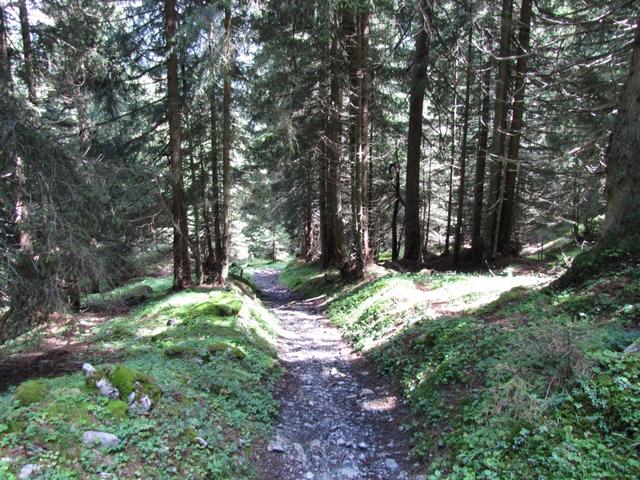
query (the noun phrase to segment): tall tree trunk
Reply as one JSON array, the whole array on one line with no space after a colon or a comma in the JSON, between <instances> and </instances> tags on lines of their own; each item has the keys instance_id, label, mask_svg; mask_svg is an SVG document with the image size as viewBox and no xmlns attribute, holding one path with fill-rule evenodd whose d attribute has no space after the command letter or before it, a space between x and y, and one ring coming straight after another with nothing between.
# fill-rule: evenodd
<instances>
[{"instance_id":1,"label":"tall tree trunk","mask_svg":"<svg viewBox=\"0 0 640 480\"><path fill-rule=\"evenodd\" d=\"M455 58L453 67L454 71L454 81L453 85L454 93L451 129L451 156L449 168L448 196L447 211L447 219L445 235L445 240L444 255L448 255L450 251L450 245L451 229L453 205L453 187L454 171L456 156L456 135L457 125L458 95L457 91L459 79L458 72L458 59L459 49L457 44L453 54Z\"/></svg>"},{"instance_id":2,"label":"tall tree trunk","mask_svg":"<svg viewBox=\"0 0 640 480\"><path fill-rule=\"evenodd\" d=\"M369 207L370 203L370 165L371 161L370 154L370 120L369 109L370 99L369 76L369 40L370 36L369 13L361 13L359 17L359 34L360 66L359 82L360 118L360 129L359 160L361 167L361 178L360 183L361 189L360 218L362 253L362 260L365 267L372 262L370 239Z\"/></svg>"},{"instance_id":3,"label":"tall tree trunk","mask_svg":"<svg viewBox=\"0 0 640 480\"><path fill-rule=\"evenodd\" d=\"M405 249L403 259L409 264L416 266L420 261L421 254L420 205L420 170L423 108L426 85L427 63L432 15L431 0L420 1L422 25L416 39L416 45L414 54L409 103L409 118L407 148L406 182L405 193Z\"/></svg>"},{"instance_id":4,"label":"tall tree trunk","mask_svg":"<svg viewBox=\"0 0 640 480\"><path fill-rule=\"evenodd\" d=\"M499 53L499 69L496 81L495 112L493 127L493 139L491 153L490 174L486 221L484 233L484 258L494 258L497 244L497 233L499 229L501 194L503 186L503 173L505 161L505 143L507 123L508 98L511 43L511 29L513 0L502 0L502 6Z\"/></svg>"},{"instance_id":5,"label":"tall tree trunk","mask_svg":"<svg viewBox=\"0 0 640 480\"><path fill-rule=\"evenodd\" d=\"M26 0L19 0L19 14L21 26L21 34L22 38L25 67L25 79L27 84L29 100L35 104L37 100L33 75L33 53L31 43L30 27L26 2Z\"/></svg>"},{"instance_id":6,"label":"tall tree trunk","mask_svg":"<svg viewBox=\"0 0 640 480\"><path fill-rule=\"evenodd\" d=\"M479 262L482 258L484 250L482 240L483 213L484 195L484 189L488 143L488 137L490 113L490 95L492 62L489 56L485 63L483 71L481 85L482 101L480 117L480 126L478 134L478 145L474 184L474 196L472 226L472 255L475 262ZM487 26L485 30L485 49L488 53L492 48L493 36L491 26Z\"/></svg>"},{"instance_id":7,"label":"tall tree trunk","mask_svg":"<svg viewBox=\"0 0 640 480\"><path fill-rule=\"evenodd\" d=\"M637 20L636 36L633 43L629 74L624 84L619 101L619 106L606 154L606 181L605 194L606 198L605 233L600 245L608 246L637 235L640 230L640 168L638 168L638 153L640 149L640 74L640 16Z\"/></svg>"},{"instance_id":8,"label":"tall tree trunk","mask_svg":"<svg viewBox=\"0 0 640 480\"><path fill-rule=\"evenodd\" d=\"M11 68L9 54L9 48L7 30L5 19L5 14L3 5L0 5L0 87L7 88L7 89L11 88L12 77L11 76Z\"/></svg>"},{"instance_id":9,"label":"tall tree trunk","mask_svg":"<svg viewBox=\"0 0 640 480\"><path fill-rule=\"evenodd\" d=\"M395 153L396 161L391 164L389 170L392 176L394 192L394 202L391 226L392 254L392 261L397 261L399 257L399 243L397 227L398 223L398 219L401 201L400 180L400 165L398 159L398 150L396 144L396 151Z\"/></svg>"},{"instance_id":10,"label":"tall tree trunk","mask_svg":"<svg viewBox=\"0 0 640 480\"><path fill-rule=\"evenodd\" d=\"M340 83L341 30L339 24L339 17L335 14L334 21L334 29L331 50L330 111L328 138L328 148L329 154L326 184L327 232L327 245L328 263L343 269L348 261L347 257L342 219L341 178L341 124L340 119L342 108L342 91Z\"/></svg>"},{"instance_id":11,"label":"tall tree trunk","mask_svg":"<svg viewBox=\"0 0 640 480\"><path fill-rule=\"evenodd\" d=\"M513 242L514 216L516 205L516 177L518 169L521 137L525 107L525 92L528 61L531 22L532 14L532 0L522 0L519 27L517 50L518 57L516 66L515 81L515 89L513 102L512 117L508 143L508 154L505 172L505 187L499 232L497 250L503 253L513 254L517 253L518 248Z\"/></svg>"},{"instance_id":12,"label":"tall tree trunk","mask_svg":"<svg viewBox=\"0 0 640 480\"><path fill-rule=\"evenodd\" d=\"M210 197L207 189L208 181L208 177L205 168L205 157L201 146L200 153L199 171L200 171L199 181L202 188L201 193L203 197L203 207L202 211L203 215L204 241L206 249L202 266L203 280L209 281L213 278L214 272L214 265L215 251L213 245L213 238L211 230L212 224L212 219L210 213Z\"/></svg>"},{"instance_id":13,"label":"tall tree trunk","mask_svg":"<svg viewBox=\"0 0 640 480\"><path fill-rule=\"evenodd\" d=\"M212 283L219 283L219 259L222 257L223 251L222 227L220 199L220 181L218 151L218 133L216 117L216 106L214 90L212 87L209 98L210 104L210 125L211 147L211 182L212 188L211 199L212 203L214 247L212 261L213 268L211 278L208 280Z\"/></svg>"},{"instance_id":14,"label":"tall tree trunk","mask_svg":"<svg viewBox=\"0 0 640 480\"><path fill-rule=\"evenodd\" d=\"M459 170L460 180L458 190L458 197L457 214L455 232L453 258L454 256L454 263L458 262L461 249L463 242L462 228L464 207L464 195L466 179L466 170L467 150L468 132L470 108L470 101L471 81L473 73L472 69L473 51L473 47L472 43L473 37L473 25L470 25L468 33L468 41L466 79L463 118L463 126L461 146Z\"/></svg>"},{"instance_id":15,"label":"tall tree trunk","mask_svg":"<svg viewBox=\"0 0 640 480\"><path fill-rule=\"evenodd\" d=\"M328 233L327 191L328 160L327 135L328 135L326 121L325 124L325 131L320 142L320 150L317 164L318 168L318 199L319 221L319 232L320 260L323 268L328 267L330 261Z\"/></svg>"},{"instance_id":16,"label":"tall tree trunk","mask_svg":"<svg viewBox=\"0 0 640 480\"><path fill-rule=\"evenodd\" d=\"M169 133L169 166L171 178L172 194L173 251L174 261L174 278L173 285L174 289L182 289L188 287L191 283L191 272L188 248L188 233L187 218L183 184L181 150L181 116L178 77L178 64L175 40L177 21L176 0L165 0L165 31L167 46L169 50L167 61L167 70Z\"/></svg>"},{"instance_id":17,"label":"tall tree trunk","mask_svg":"<svg viewBox=\"0 0 640 480\"><path fill-rule=\"evenodd\" d=\"M221 256L218 260L219 264L219 274L218 283L225 284L228 276L229 260L231 237L230 233L231 226L230 209L231 195L231 170L230 166L231 138L231 70L232 66L231 13L229 6L225 10L224 22L225 28L227 56L227 63L224 74L223 97L223 140L222 163L222 187L223 193L222 226L223 231Z\"/></svg>"}]
</instances>

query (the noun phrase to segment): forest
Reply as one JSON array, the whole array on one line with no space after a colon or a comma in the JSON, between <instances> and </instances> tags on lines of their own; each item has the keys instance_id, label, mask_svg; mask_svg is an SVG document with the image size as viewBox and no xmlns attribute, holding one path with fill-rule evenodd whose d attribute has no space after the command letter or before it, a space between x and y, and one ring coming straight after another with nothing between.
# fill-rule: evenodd
<instances>
[{"instance_id":1,"label":"forest","mask_svg":"<svg viewBox=\"0 0 640 480\"><path fill-rule=\"evenodd\" d=\"M403 479L634 479L640 471L640 0L0 0L0 479Z\"/></svg>"}]
</instances>

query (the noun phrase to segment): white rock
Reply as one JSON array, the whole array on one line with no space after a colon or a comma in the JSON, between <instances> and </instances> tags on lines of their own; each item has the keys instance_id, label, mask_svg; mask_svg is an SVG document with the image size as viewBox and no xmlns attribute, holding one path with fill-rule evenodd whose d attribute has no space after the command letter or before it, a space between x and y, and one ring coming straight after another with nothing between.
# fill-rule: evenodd
<instances>
[{"instance_id":1,"label":"white rock","mask_svg":"<svg viewBox=\"0 0 640 480\"><path fill-rule=\"evenodd\" d=\"M105 378L101 378L96 382L96 386L100 392L101 395L106 397L110 399L118 399L120 396L119 391Z\"/></svg>"},{"instance_id":2,"label":"white rock","mask_svg":"<svg viewBox=\"0 0 640 480\"><path fill-rule=\"evenodd\" d=\"M372 390L368 388L363 388L360 393L361 396L367 396L374 395L375 392Z\"/></svg>"},{"instance_id":3,"label":"white rock","mask_svg":"<svg viewBox=\"0 0 640 480\"><path fill-rule=\"evenodd\" d=\"M116 436L112 434L104 432L96 431L88 431L83 433L82 441L85 446L94 446L96 445L102 448L112 448L116 447L120 443L120 439Z\"/></svg>"},{"instance_id":4,"label":"white rock","mask_svg":"<svg viewBox=\"0 0 640 480\"><path fill-rule=\"evenodd\" d=\"M314 479L314 474L311 472L307 472L305 475L305 479L310 480Z\"/></svg>"},{"instance_id":5,"label":"white rock","mask_svg":"<svg viewBox=\"0 0 640 480\"><path fill-rule=\"evenodd\" d=\"M286 453L285 441L278 436L275 439L269 442L267 447L268 451L279 453Z\"/></svg>"},{"instance_id":6,"label":"white rock","mask_svg":"<svg viewBox=\"0 0 640 480\"><path fill-rule=\"evenodd\" d=\"M398 468L398 464L397 463L394 459L390 458L386 458L384 463L387 468L391 470L394 470Z\"/></svg>"},{"instance_id":7,"label":"white rock","mask_svg":"<svg viewBox=\"0 0 640 480\"><path fill-rule=\"evenodd\" d=\"M18 477L19 480L27 480L40 473L42 467L37 464L25 464L20 470Z\"/></svg>"},{"instance_id":8,"label":"white rock","mask_svg":"<svg viewBox=\"0 0 640 480\"><path fill-rule=\"evenodd\" d=\"M195 436L195 441L200 445L205 448L208 447L208 442L201 437L197 436L196 438Z\"/></svg>"},{"instance_id":9,"label":"white rock","mask_svg":"<svg viewBox=\"0 0 640 480\"><path fill-rule=\"evenodd\" d=\"M358 442L358 448L365 450L368 449L368 444L364 442L360 442L359 444Z\"/></svg>"},{"instance_id":10,"label":"white rock","mask_svg":"<svg viewBox=\"0 0 640 480\"><path fill-rule=\"evenodd\" d=\"M153 406L153 402L147 395L143 395L138 399L133 391L129 397L129 402L128 409L131 414L136 415L143 415L149 412Z\"/></svg>"},{"instance_id":11,"label":"white rock","mask_svg":"<svg viewBox=\"0 0 640 480\"><path fill-rule=\"evenodd\" d=\"M84 363L82 366L82 370L86 378L87 377L91 377L95 376L96 372L96 370L92 365L88 363Z\"/></svg>"}]
</instances>

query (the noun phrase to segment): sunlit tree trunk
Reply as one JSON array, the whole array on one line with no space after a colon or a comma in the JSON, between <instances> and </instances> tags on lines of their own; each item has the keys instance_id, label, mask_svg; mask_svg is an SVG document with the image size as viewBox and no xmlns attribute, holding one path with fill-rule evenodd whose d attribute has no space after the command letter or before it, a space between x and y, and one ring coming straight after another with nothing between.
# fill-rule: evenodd
<instances>
[{"instance_id":1,"label":"sunlit tree trunk","mask_svg":"<svg viewBox=\"0 0 640 480\"><path fill-rule=\"evenodd\" d=\"M409 119L407 145L406 185L405 190L405 219L404 223L405 235L405 249L403 258L406 262L415 266L420 262L421 253L420 204L420 172L423 108L426 85L427 63L432 15L431 0L424 0L419 4L421 8L419 15L422 24L417 36L413 62L409 102Z\"/></svg>"}]
</instances>

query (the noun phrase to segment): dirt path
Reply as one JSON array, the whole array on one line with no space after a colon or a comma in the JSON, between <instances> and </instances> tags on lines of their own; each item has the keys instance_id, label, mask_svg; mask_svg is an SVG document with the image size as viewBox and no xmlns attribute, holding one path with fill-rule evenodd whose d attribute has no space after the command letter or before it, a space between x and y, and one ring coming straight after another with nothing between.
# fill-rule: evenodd
<instances>
[{"instance_id":1,"label":"dirt path","mask_svg":"<svg viewBox=\"0 0 640 480\"><path fill-rule=\"evenodd\" d=\"M408 435L403 433L402 422L407 415L397 398L389 393L388 385L376 378L364 359L353 352L337 330L321 312L317 302L301 300L279 284L277 270L264 270L255 275L255 281L265 293L266 302L282 322L283 332L278 345L280 358L287 371L277 392L281 405L280 420L273 437L258 460L262 475L267 480L307 480L374 479L417 480L426 478L416 473L416 467L409 458Z\"/></svg>"}]
</instances>

